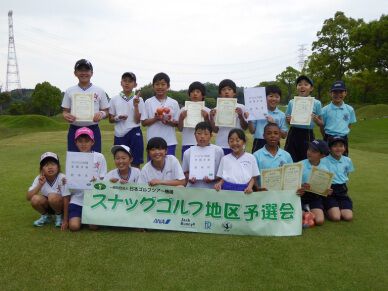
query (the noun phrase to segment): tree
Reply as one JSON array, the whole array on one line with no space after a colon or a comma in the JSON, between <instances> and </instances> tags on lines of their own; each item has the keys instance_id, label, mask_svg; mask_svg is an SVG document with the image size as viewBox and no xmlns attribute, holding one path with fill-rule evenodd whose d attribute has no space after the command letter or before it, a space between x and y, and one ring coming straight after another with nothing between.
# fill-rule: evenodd
<instances>
[{"instance_id":1,"label":"tree","mask_svg":"<svg viewBox=\"0 0 388 291\"><path fill-rule=\"evenodd\" d=\"M35 87L35 89L31 97L31 102L32 108L34 113L48 116L52 116L57 114L61 112L61 108L60 106L62 98L62 94L60 89L52 85L48 82L44 82L42 83L38 83Z\"/></svg>"},{"instance_id":2,"label":"tree","mask_svg":"<svg viewBox=\"0 0 388 291\"><path fill-rule=\"evenodd\" d=\"M276 79L280 86L279 86L282 90L284 97L284 90L282 89L286 88L287 95L285 95L284 101L286 105L290 99L292 99L296 92L296 88L295 83L296 80L300 74L300 72L289 65L285 70L278 75L277 74Z\"/></svg>"},{"instance_id":3,"label":"tree","mask_svg":"<svg viewBox=\"0 0 388 291\"><path fill-rule=\"evenodd\" d=\"M9 104L11 100L11 96L9 92L1 92L0 95L0 114L4 112L3 111L4 107L8 105Z\"/></svg>"}]
</instances>

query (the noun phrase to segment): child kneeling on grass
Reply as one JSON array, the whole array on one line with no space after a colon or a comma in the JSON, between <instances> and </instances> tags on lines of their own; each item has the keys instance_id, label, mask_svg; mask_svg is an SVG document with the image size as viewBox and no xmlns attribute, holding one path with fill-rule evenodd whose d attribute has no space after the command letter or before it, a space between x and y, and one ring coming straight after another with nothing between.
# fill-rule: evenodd
<instances>
[{"instance_id":1,"label":"child kneeling on grass","mask_svg":"<svg viewBox=\"0 0 388 291\"><path fill-rule=\"evenodd\" d=\"M41 217L32 224L35 226L40 227L46 224L50 223L50 214L55 214L55 226L60 228L62 223L63 201L62 196L66 195L65 193L66 189L65 184L66 182L64 174L60 173L60 165L58 155L52 152L46 152L40 156L40 174L34 180L27 193L27 198L31 203L32 207L41 214Z\"/></svg>"},{"instance_id":2,"label":"child kneeling on grass","mask_svg":"<svg viewBox=\"0 0 388 291\"><path fill-rule=\"evenodd\" d=\"M64 199L64 216L62 226L62 230L66 230L68 228L72 231L76 231L80 230L81 226L82 208L83 207L84 191L82 190L70 190L70 192ZM104 177L107 171L106 161L104 157L101 153L97 152L92 152L92 148L94 143L94 134L92 130L86 127L83 127L78 129L75 133L75 143L79 151L85 153L93 153L94 161L94 175L93 179L100 179ZM96 225L89 225L89 229L97 229Z\"/></svg>"}]
</instances>

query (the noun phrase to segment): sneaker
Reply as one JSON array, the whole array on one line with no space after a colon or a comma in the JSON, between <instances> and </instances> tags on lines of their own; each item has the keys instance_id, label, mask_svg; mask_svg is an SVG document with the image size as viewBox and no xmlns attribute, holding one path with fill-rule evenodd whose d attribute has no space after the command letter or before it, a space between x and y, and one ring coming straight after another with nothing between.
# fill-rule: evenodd
<instances>
[{"instance_id":1,"label":"sneaker","mask_svg":"<svg viewBox=\"0 0 388 291\"><path fill-rule=\"evenodd\" d=\"M61 227L62 223L62 214L56 214L55 217L55 227Z\"/></svg>"},{"instance_id":2,"label":"sneaker","mask_svg":"<svg viewBox=\"0 0 388 291\"><path fill-rule=\"evenodd\" d=\"M43 214L38 220L34 221L33 225L39 227L44 226L42 225L46 224L50 223L50 216L47 214Z\"/></svg>"}]
</instances>

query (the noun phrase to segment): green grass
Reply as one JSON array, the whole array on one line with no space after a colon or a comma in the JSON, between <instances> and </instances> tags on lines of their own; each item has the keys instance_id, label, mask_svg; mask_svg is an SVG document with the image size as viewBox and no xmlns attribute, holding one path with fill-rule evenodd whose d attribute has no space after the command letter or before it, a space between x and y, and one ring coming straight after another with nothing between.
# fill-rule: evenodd
<instances>
[{"instance_id":1,"label":"green grass","mask_svg":"<svg viewBox=\"0 0 388 291\"><path fill-rule=\"evenodd\" d=\"M90 290L100 289L104 290L195 289L241 289L245 290L270 289L367 289L384 290L388 283L388 254L387 247L388 235L387 212L388 206L386 177L385 173L388 162L388 153L383 149L388 140L386 131L388 119L361 121L351 131L351 155L357 171L352 175L349 187L355 206L355 220L349 223L336 223L326 222L324 226L305 230L301 237L261 237L216 235L155 231L142 233L131 230L107 228L94 232L85 229L78 233L62 232L51 226L36 229L31 224L38 216L25 199L25 192L37 174L40 154L47 150L58 152L63 163L66 149L66 130L60 128L49 131L38 132L33 128L22 128L23 133L10 138L0 137L0 173L3 178L0 190L0 263L0 285L2 290L37 290L41 289ZM109 150L113 139L113 131L103 130L103 151L110 169L114 166ZM11 121L6 122L0 118L0 126L10 126Z\"/></svg>"},{"instance_id":2,"label":"green grass","mask_svg":"<svg viewBox=\"0 0 388 291\"><path fill-rule=\"evenodd\" d=\"M356 110L356 113L357 119L361 120L366 119L386 118L388 118L388 105L386 104L379 104L375 105L370 105L364 106Z\"/></svg>"}]
</instances>

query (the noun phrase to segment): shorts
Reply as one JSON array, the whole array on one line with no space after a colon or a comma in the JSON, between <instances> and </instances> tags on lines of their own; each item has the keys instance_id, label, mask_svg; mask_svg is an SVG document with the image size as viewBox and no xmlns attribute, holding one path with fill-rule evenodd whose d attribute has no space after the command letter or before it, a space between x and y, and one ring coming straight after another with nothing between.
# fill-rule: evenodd
<instances>
[{"instance_id":1,"label":"shorts","mask_svg":"<svg viewBox=\"0 0 388 291\"><path fill-rule=\"evenodd\" d=\"M340 209L347 209L352 210L353 208L352 202L351 198L347 195L348 188L347 188L346 184L332 184L331 186L333 190L333 194L329 196L325 197L323 197L323 202L324 208L325 210L329 210L330 208L337 207Z\"/></svg>"},{"instance_id":2,"label":"shorts","mask_svg":"<svg viewBox=\"0 0 388 291\"><path fill-rule=\"evenodd\" d=\"M101 153L101 133L98 125L96 123L95 125L85 126L88 128L92 130L94 134L94 144L92 147L92 151L93 151ZM75 131L83 126L80 126L70 125L67 138L68 146L68 151L75 152L79 152L79 151L75 143Z\"/></svg>"},{"instance_id":3,"label":"shorts","mask_svg":"<svg viewBox=\"0 0 388 291\"><path fill-rule=\"evenodd\" d=\"M132 164L135 165L139 165L143 163L144 161L143 157L144 149L144 145L142 132L140 127L137 127L133 128L126 134L122 137L114 137L114 145L125 145L129 147L131 151L133 158Z\"/></svg>"},{"instance_id":4,"label":"shorts","mask_svg":"<svg viewBox=\"0 0 388 291\"><path fill-rule=\"evenodd\" d=\"M304 195L301 198L302 209L306 209L307 204L308 205L310 209L319 209L323 210L324 209L323 205L322 198L320 195L306 191Z\"/></svg>"},{"instance_id":5,"label":"shorts","mask_svg":"<svg viewBox=\"0 0 388 291\"><path fill-rule=\"evenodd\" d=\"M226 155L227 155L232 152L232 149L228 148L222 148L225 156Z\"/></svg>"},{"instance_id":6,"label":"shorts","mask_svg":"<svg viewBox=\"0 0 388 291\"><path fill-rule=\"evenodd\" d=\"M239 191L243 191L247 188L248 184L249 183L243 184L238 184L232 183L225 181L224 182L222 186L222 190L226 190Z\"/></svg>"},{"instance_id":7,"label":"shorts","mask_svg":"<svg viewBox=\"0 0 388 291\"><path fill-rule=\"evenodd\" d=\"M72 218L77 217L82 218L82 206L76 204L70 203L68 209L69 214L68 215L69 221Z\"/></svg>"},{"instance_id":8,"label":"shorts","mask_svg":"<svg viewBox=\"0 0 388 291\"><path fill-rule=\"evenodd\" d=\"M307 151L309 146L309 142L311 142L315 139L313 130L311 129L298 128L293 126L292 125L288 133L284 149L286 151L291 155L293 162L298 162L307 158Z\"/></svg>"}]
</instances>

